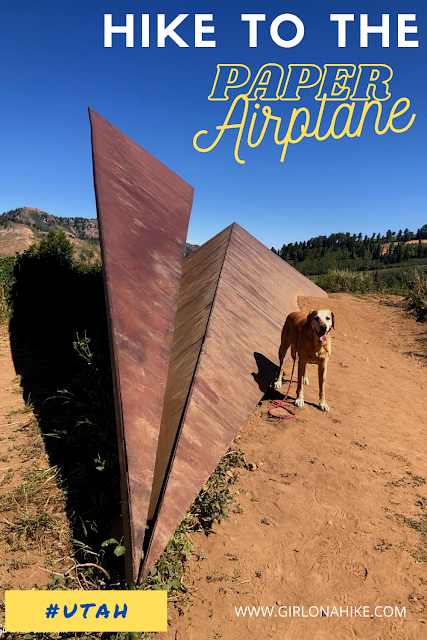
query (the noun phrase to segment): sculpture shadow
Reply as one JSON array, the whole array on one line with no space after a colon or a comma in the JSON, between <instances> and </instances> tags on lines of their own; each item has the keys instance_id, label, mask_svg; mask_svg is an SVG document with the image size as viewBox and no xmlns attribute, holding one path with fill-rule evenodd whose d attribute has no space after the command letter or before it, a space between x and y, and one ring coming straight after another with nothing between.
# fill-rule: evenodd
<instances>
[{"instance_id":1,"label":"sculpture shadow","mask_svg":"<svg viewBox=\"0 0 427 640\"><path fill-rule=\"evenodd\" d=\"M12 292L13 315L9 325L12 354L16 372L20 377L25 402L33 407L51 466L57 466L66 497L66 508L74 539L98 552L111 518L120 513L119 471L106 313L101 265L78 266L57 256L46 256L42 259L25 255L18 260L15 270L15 282Z\"/></svg>"}]
</instances>

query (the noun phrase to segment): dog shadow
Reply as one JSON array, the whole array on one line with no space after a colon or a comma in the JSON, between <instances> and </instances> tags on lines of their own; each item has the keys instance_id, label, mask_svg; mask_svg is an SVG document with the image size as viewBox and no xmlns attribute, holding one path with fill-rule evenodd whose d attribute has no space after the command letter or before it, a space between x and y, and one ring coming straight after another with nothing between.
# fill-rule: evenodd
<instances>
[{"instance_id":1,"label":"dog shadow","mask_svg":"<svg viewBox=\"0 0 427 640\"><path fill-rule=\"evenodd\" d=\"M289 384L290 378L284 378L281 390L275 389L273 385L279 374L279 366L274 363L264 355L254 351L254 358L259 371L251 374L264 395L261 401L268 400L284 400ZM291 395L288 396L289 403L293 404L296 398L296 390L297 380L295 374L290 389ZM304 404L319 409L318 403L309 402L305 398Z\"/></svg>"},{"instance_id":2,"label":"dog shadow","mask_svg":"<svg viewBox=\"0 0 427 640\"><path fill-rule=\"evenodd\" d=\"M254 379L257 383L261 392L264 394L262 400L283 400L284 394L274 388L273 383L277 379L279 372L279 366L271 361L268 357L258 352L254 352L254 357L258 370L258 371L251 374ZM282 388L286 391L286 380Z\"/></svg>"},{"instance_id":3,"label":"dog shadow","mask_svg":"<svg viewBox=\"0 0 427 640\"><path fill-rule=\"evenodd\" d=\"M279 366L275 364L268 358L262 354L254 351L254 357L258 370L258 371L251 374L258 385L260 390L265 394L272 388L272 384L279 374Z\"/></svg>"}]
</instances>

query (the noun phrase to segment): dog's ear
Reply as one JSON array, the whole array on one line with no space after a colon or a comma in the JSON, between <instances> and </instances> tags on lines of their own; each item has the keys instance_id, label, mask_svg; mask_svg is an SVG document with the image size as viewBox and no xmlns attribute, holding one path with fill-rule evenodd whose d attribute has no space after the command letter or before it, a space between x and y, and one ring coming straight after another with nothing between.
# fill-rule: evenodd
<instances>
[{"instance_id":1,"label":"dog's ear","mask_svg":"<svg viewBox=\"0 0 427 640\"><path fill-rule=\"evenodd\" d=\"M316 314L316 310L310 310L309 314L307 315L306 324L306 328L308 331L310 327L313 319Z\"/></svg>"},{"instance_id":2,"label":"dog's ear","mask_svg":"<svg viewBox=\"0 0 427 640\"><path fill-rule=\"evenodd\" d=\"M335 328L334 319L334 314L335 313L331 312L332 324L332 328Z\"/></svg>"}]
</instances>

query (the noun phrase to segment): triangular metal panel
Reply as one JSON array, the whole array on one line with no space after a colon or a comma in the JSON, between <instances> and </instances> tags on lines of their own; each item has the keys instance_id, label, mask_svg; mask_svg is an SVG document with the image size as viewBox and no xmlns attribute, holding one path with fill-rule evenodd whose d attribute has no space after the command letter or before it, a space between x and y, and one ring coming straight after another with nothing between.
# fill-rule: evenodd
<instances>
[{"instance_id":1,"label":"triangular metal panel","mask_svg":"<svg viewBox=\"0 0 427 640\"><path fill-rule=\"evenodd\" d=\"M89 108L92 136L93 167L108 313L121 474L121 486L126 555L126 578L136 582L140 568L142 544L145 533L171 348L188 224L192 205L193 188L133 141L95 112Z\"/></svg>"},{"instance_id":2,"label":"triangular metal panel","mask_svg":"<svg viewBox=\"0 0 427 640\"><path fill-rule=\"evenodd\" d=\"M153 485L149 513L149 520L155 520L158 503L165 481L179 430L183 413L188 399L199 355L206 331L221 271L233 228L230 226L205 244L202 251L198 250L189 255L184 262L182 281L185 287L181 287L176 318L174 337L164 403ZM185 286L186 282L192 282L192 287Z\"/></svg>"},{"instance_id":3,"label":"triangular metal panel","mask_svg":"<svg viewBox=\"0 0 427 640\"><path fill-rule=\"evenodd\" d=\"M327 296L325 292L263 245L236 223L185 259L173 349L178 351L168 378L165 408L173 404L174 378L178 370L188 367L189 371L185 378L187 389L185 403L181 402L173 418L176 435L174 447L155 515L153 528L143 563L140 581L146 576L165 547L190 506L228 448L239 430L274 378L282 326L288 313L298 309L297 300L298 295ZM191 332L192 309L204 308L204 283L208 280L216 285L212 300L209 304L204 334L197 330L197 338L186 352L174 347L183 339L182 309L186 306L186 331ZM211 270L209 266L216 252L220 269ZM167 431L171 417L167 413L163 415L162 428Z\"/></svg>"}]
</instances>

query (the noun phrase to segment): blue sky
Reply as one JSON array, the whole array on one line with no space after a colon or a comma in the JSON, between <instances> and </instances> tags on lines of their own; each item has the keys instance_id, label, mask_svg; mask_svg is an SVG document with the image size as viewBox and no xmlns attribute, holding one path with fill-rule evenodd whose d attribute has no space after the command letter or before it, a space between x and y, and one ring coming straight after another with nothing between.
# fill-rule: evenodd
<instances>
[{"instance_id":1,"label":"blue sky","mask_svg":"<svg viewBox=\"0 0 427 640\"><path fill-rule=\"evenodd\" d=\"M40 208L56 215L94 217L96 213L92 177L88 107L92 107L196 187L188 240L200 244L235 220L270 247L337 231L370 233L408 227L414 229L426 223L426 135L425 30L427 10L420 0L377 2L286 2L250 0L231 3L220 0L138 2L131 0L81 2L24 1L0 4L0 212L24 205ZM192 146L193 135L202 128L212 132L224 119L230 103L207 101L218 63L245 63L254 75L260 66L269 62L288 63L381 63L390 65L395 73L390 85L392 98L383 106L387 113L395 99L409 97L416 120L408 133L377 136L368 117L361 139L316 141L308 138L290 148L284 163L279 163L280 151L269 136L256 150L241 147L245 165L236 164L233 155L234 138L230 131L213 151L201 155ZM191 14L177 31L191 46L185 50L169 40L165 48L140 48L140 13L149 13L154 27L157 13L165 13L168 23L179 13ZM295 49L284 49L271 42L268 25L279 13L295 13L305 24L305 38ZM103 13L113 13L114 24L124 22L126 13L136 14L135 48L125 48L124 36L114 36L112 49L103 47ZM359 13L368 13L371 24L379 24L382 12L390 14L390 47L382 49L380 35L370 36L368 49L359 48ZM194 49L193 13L214 13L216 48ZM397 48L397 13L417 13L419 48ZM268 20L260 25L257 49L248 48L248 25L240 22L240 13L265 13ZM355 13L356 21L349 24L346 49L337 48L337 25L329 21L329 13ZM294 104L272 103L272 112L288 120ZM311 95L297 106L308 106L316 114L318 107ZM150 38L155 46L155 29Z\"/></svg>"}]
</instances>

